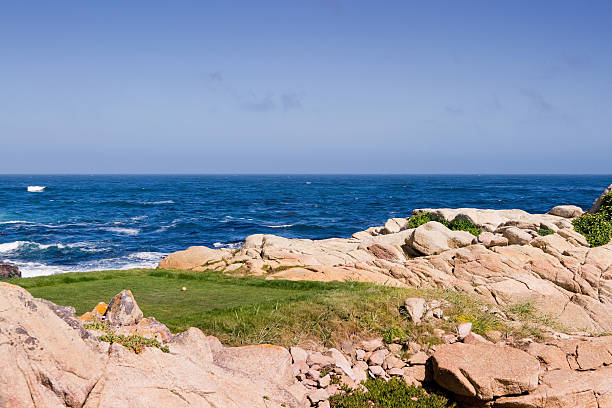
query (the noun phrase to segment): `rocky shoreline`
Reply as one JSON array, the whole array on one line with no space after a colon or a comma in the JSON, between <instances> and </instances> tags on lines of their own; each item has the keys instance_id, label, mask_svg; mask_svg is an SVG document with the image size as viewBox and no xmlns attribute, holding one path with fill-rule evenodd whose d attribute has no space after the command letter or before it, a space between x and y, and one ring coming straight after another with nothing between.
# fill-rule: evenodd
<instances>
[{"instance_id":1,"label":"rocky shoreline","mask_svg":"<svg viewBox=\"0 0 612 408\"><path fill-rule=\"evenodd\" d=\"M251 235L239 251L193 247L167 256L158 267L197 271L215 270L230 274L250 274L272 279L309 280L355 280L385 285L456 290L480 299L489 312L504 315L502 309L518 303L528 303L557 323L542 322L544 337L516 337L493 330L475 333L471 322L451 323L444 313L449 306L445 299L405 298L402 312L414 327L428 327L432 341L419 343L402 334L371 338L348 338L329 348L310 341L288 348L265 344L225 348L218 339L194 327L176 335L153 317L145 317L129 289L81 316L75 316L75 309L34 298L20 287L0 282L0 352L5 359L0 367L0 406L12 407L294 407L333 407L337 398L363 388L365 379L399 380L445 396L462 407L524 408L591 407L612 407L612 289L612 242L593 248L571 223L584 212L579 207L562 205L545 214L530 214L520 210L416 209L410 218L392 218L383 226L357 232L350 239L304 240L265 235ZM446 320L445 331L429 323Z\"/></svg>"},{"instance_id":2,"label":"rocky shoreline","mask_svg":"<svg viewBox=\"0 0 612 408\"><path fill-rule=\"evenodd\" d=\"M533 302L540 311L556 319L571 332L581 332L593 334L612 333L612 243L592 248L584 236L575 231L572 221L583 214L583 210L573 205L560 205L545 214L531 214L521 210L453 209L418 209L413 211L413 217L426 214L443 222L431 221L411 229L411 218L392 218L382 226L357 232L347 239L336 238L321 240L289 239L272 235L250 235L240 250L218 249L196 246L171 254L159 263L159 267L194 271L215 270L227 273L264 276L268 279L332 281L363 281L384 285L455 289L481 298L486 302L500 306L521 302ZM466 231L452 230L445 226L458 220L467 220L481 232L476 236ZM596 200L592 212L597 211L603 197L610 192L612 185Z\"/></svg>"}]
</instances>

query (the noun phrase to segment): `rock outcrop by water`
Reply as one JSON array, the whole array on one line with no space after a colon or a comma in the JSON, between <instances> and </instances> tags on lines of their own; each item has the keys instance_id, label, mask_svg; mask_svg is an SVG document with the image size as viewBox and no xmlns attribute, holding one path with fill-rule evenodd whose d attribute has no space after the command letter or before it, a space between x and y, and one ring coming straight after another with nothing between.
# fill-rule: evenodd
<instances>
[{"instance_id":1,"label":"rock outcrop by water","mask_svg":"<svg viewBox=\"0 0 612 408\"><path fill-rule=\"evenodd\" d=\"M0 259L0 279L8 279L17 277L21 277L21 273L16 265L14 265L4 262Z\"/></svg>"},{"instance_id":2,"label":"rock outcrop by water","mask_svg":"<svg viewBox=\"0 0 612 408\"><path fill-rule=\"evenodd\" d=\"M464 219L483 229L478 238L465 231L452 231L440 222L432 221L415 228L409 228L408 218L392 218L383 225L358 232L348 239L335 238L320 240L294 239L258 234L249 236L240 250L214 249L198 246L169 255L159 264L159 268L174 268L198 271L212 269L228 273L241 272L275 279L332 281L355 280L397 286L451 288L484 298L488 302L502 306L523 302L533 302L540 311L553 317L570 330L597 333L612 333L612 242L592 249L585 238L574 230L571 220L583 213L577 206L562 205L555 207L547 214L531 214L521 210L496 210L465 208L453 209L416 209L413 214L429 213L448 222ZM538 234L542 229L553 233L545 236ZM600 197L593 206L602 201Z\"/></svg>"}]
</instances>

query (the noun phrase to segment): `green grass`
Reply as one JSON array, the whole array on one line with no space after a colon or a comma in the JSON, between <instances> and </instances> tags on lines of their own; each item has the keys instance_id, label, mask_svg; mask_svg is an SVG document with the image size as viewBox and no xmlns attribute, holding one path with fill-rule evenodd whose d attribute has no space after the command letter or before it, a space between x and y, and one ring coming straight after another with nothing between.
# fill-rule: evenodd
<instances>
[{"instance_id":1,"label":"green grass","mask_svg":"<svg viewBox=\"0 0 612 408\"><path fill-rule=\"evenodd\" d=\"M225 344L236 345L267 343L289 346L311 339L327 346L335 345L352 335L367 336L384 336L386 340L415 341L422 344L439 342L431 334L435 327L453 332L457 321L468 319L474 323L474 331L482 333L490 328L511 334L517 331L491 313L481 311L482 303L464 294L453 291L421 290L410 288L394 288L355 282L327 282L268 280L262 278L229 276L216 272L192 272L140 269L128 271L110 271L64 274L45 277L13 279L8 282L23 286L35 296L47 299L57 304L73 306L79 315L91 310L100 301L107 302L124 288L131 290L145 316L154 316L173 332L183 331L192 326L202 329L206 334L215 335ZM435 318L416 326L407 318L402 306L406 297L423 297L427 299L446 299L452 304L444 309L444 315L451 317L450 321ZM184 293L180 290L183 285L188 289Z\"/></svg>"}]
</instances>

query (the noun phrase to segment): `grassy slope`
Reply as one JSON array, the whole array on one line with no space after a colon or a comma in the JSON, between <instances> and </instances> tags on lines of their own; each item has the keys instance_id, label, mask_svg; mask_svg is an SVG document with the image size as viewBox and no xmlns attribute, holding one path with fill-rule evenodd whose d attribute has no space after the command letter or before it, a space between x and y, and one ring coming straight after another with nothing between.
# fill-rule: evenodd
<instances>
[{"instance_id":1,"label":"grassy slope","mask_svg":"<svg viewBox=\"0 0 612 408\"><path fill-rule=\"evenodd\" d=\"M14 279L10 281L27 289L36 297L42 297L57 304L74 306L79 314L89 311L100 301L107 302L122 289L131 289L145 316L154 316L169 327L173 332L182 331L191 326L200 327L205 333L218 336L222 342L234 345L266 342L283 345L297 344L309 338L330 345L353 334L366 335L380 335L394 329L407 334L411 340L434 341L427 333L433 328L426 324L416 327L407 321L400 308L405 297L445 298L453 304L444 312L458 321L469 320L475 322L475 331L482 332L488 329L515 331L492 315L480 310L480 303L454 292L426 291L407 288L391 288L352 282L335 283L276 281L269 281L259 278L242 278L226 276L215 272L185 273L169 270L142 270L75 273L36 278ZM450 322L436 321L437 326L451 331L455 324L452 318ZM188 287L186 292L179 291L182 286Z\"/></svg>"}]
</instances>

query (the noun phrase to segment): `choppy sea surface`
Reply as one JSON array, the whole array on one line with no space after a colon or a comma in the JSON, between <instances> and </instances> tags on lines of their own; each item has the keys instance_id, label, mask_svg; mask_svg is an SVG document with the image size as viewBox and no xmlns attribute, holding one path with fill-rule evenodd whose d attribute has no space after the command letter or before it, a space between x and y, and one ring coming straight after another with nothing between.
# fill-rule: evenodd
<instances>
[{"instance_id":1,"label":"choppy sea surface","mask_svg":"<svg viewBox=\"0 0 612 408\"><path fill-rule=\"evenodd\" d=\"M389 217L408 217L414 208L431 207L472 207L501 209L518 208L531 212L545 212L557 204L574 204L589 209L594 199L612 182L612 176L590 175L374 175L145 175L0 175L0 258L17 264L25 277L76 271L154 267L165 254L194 245L217 247L236 247L248 235L258 233L314 239L349 236L356 231L384 223ZM27 186L46 186L43 192L28 192Z\"/></svg>"}]
</instances>

